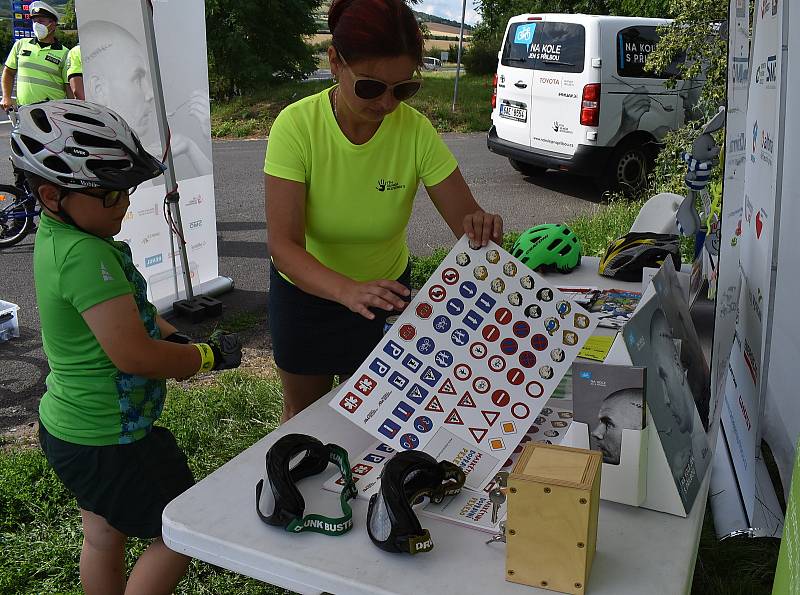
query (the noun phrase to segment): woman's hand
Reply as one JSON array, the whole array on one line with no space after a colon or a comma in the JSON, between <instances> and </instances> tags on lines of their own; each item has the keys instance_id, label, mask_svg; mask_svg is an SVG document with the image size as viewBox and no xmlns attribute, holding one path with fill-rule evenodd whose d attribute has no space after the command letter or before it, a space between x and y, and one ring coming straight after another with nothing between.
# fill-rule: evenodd
<instances>
[{"instance_id":1,"label":"woman's hand","mask_svg":"<svg viewBox=\"0 0 800 595\"><path fill-rule=\"evenodd\" d=\"M499 215L487 213L481 210L479 210L465 216L463 222L464 232L470 241L470 245L475 248L480 247L485 247L490 240L500 244L502 243L503 231L503 220Z\"/></svg>"},{"instance_id":2,"label":"woman's hand","mask_svg":"<svg viewBox=\"0 0 800 595\"><path fill-rule=\"evenodd\" d=\"M409 289L397 281L383 279L365 282L350 281L341 289L339 301L354 312L359 314L372 321L376 316L368 308L375 308L390 311L394 310L402 311L408 303L404 300L410 295Z\"/></svg>"}]
</instances>

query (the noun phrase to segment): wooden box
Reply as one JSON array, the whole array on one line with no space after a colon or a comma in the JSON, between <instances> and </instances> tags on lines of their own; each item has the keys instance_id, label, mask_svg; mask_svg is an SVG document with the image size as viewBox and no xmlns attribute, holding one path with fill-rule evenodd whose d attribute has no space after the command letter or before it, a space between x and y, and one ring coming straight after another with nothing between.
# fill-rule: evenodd
<instances>
[{"instance_id":1,"label":"wooden box","mask_svg":"<svg viewBox=\"0 0 800 595\"><path fill-rule=\"evenodd\" d=\"M528 444L513 469L508 481L506 535L507 543L506 566L506 580L541 588L579 595L584 593L589 576L596 546L602 454L597 451L542 444Z\"/></svg>"}]
</instances>

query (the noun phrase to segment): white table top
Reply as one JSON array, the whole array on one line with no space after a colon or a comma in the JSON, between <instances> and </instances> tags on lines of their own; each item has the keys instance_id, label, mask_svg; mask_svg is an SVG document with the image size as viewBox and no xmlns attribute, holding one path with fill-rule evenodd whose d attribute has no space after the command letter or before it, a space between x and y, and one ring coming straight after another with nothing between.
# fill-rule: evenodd
<instances>
[{"instance_id":1,"label":"white table top","mask_svg":"<svg viewBox=\"0 0 800 595\"><path fill-rule=\"evenodd\" d=\"M221 467L168 505L163 514L163 538L171 549L271 584L308 594L326 591L339 595L433 593L437 595L553 593L505 581L505 544L485 545L488 534L423 516L422 525L429 529L435 546L432 552L416 556L386 553L373 545L366 531L367 502L362 499L352 501L354 528L341 538L312 533L292 534L262 523L255 512L255 484L263 477L266 451L278 438L288 433L304 433L344 447L354 457L375 440L327 406L330 394ZM589 595L619 595L626 594L668 595L689 592L705 506L708 476L688 518L601 501L596 554L587 588ZM339 516L339 496L321 489L322 483L336 471L332 464L325 473L301 481L299 487L306 501L306 512ZM585 260L580 274L551 278L558 285L590 284L639 290L638 284L602 281L594 272L596 267Z\"/></svg>"}]
</instances>

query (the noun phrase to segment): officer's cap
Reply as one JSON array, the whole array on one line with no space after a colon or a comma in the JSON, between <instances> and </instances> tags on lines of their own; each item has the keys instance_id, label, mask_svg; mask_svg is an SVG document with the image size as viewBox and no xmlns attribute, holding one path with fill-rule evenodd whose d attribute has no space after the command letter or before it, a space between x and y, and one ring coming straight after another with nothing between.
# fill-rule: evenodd
<instances>
[{"instance_id":1,"label":"officer's cap","mask_svg":"<svg viewBox=\"0 0 800 595\"><path fill-rule=\"evenodd\" d=\"M59 18L58 13L52 6L40 0L36 0L29 5L29 12L31 17L42 16L51 18L58 22Z\"/></svg>"}]
</instances>

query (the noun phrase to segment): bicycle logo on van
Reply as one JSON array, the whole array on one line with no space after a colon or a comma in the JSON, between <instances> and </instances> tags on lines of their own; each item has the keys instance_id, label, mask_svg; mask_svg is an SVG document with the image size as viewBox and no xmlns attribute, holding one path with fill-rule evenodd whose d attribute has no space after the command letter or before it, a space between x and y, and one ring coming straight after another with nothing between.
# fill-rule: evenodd
<instances>
[{"instance_id":1,"label":"bicycle logo on van","mask_svg":"<svg viewBox=\"0 0 800 595\"><path fill-rule=\"evenodd\" d=\"M518 26L515 33L514 42L516 44L522 44L527 46L531 44L534 35L536 23L531 23Z\"/></svg>"}]
</instances>

